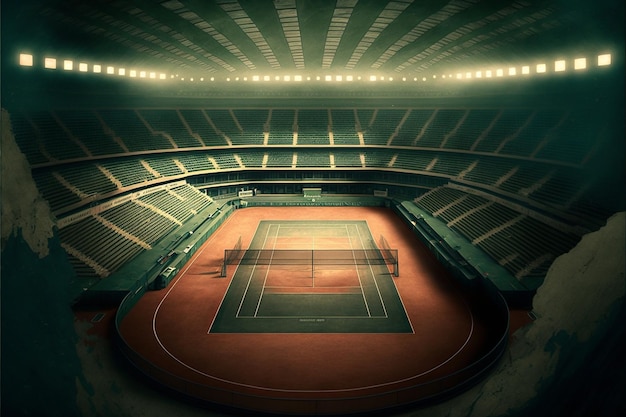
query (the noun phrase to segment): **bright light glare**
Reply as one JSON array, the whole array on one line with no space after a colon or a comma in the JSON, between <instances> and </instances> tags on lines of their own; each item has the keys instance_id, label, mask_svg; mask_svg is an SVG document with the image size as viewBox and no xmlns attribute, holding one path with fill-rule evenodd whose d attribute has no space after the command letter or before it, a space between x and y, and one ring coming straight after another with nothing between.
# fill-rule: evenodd
<instances>
[{"instance_id":1,"label":"bright light glare","mask_svg":"<svg viewBox=\"0 0 626 417\"><path fill-rule=\"evenodd\" d=\"M82 72L87 72L88 70L88 64L86 63L79 63L79 71Z\"/></svg>"},{"instance_id":2,"label":"bright light glare","mask_svg":"<svg viewBox=\"0 0 626 417\"><path fill-rule=\"evenodd\" d=\"M109 74L114 74L115 72L115 68L111 66L108 66L106 70L106 73Z\"/></svg>"},{"instance_id":3,"label":"bright light glare","mask_svg":"<svg viewBox=\"0 0 626 417\"><path fill-rule=\"evenodd\" d=\"M291 76L289 75L285 75L283 79L288 82L291 81Z\"/></svg>"},{"instance_id":4,"label":"bright light glare","mask_svg":"<svg viewBox=\"0 0 626 417\"><path fill-rule=\"evenodd\" d=\"M100 73L102 72L102 68L101 65L97 64L94 64L93 67L93 72L96 73Z\"/></svg>"},{"instance_id":5,"label":"bright light glare","mask_svg":"<svg viewBox=\"0 0 626 417\"><path fill-rule=\"evenodd\" d=\"M326 75L325 77L325 81L332 81L332 76L330 75Z\"/></svg>"},{"instance_id":6,"label":"bright light glare","mask_svg":"<svg viewBox=\"0 0 626 417\"><path fill-rule=\"evenodd\" d=\"M587 63L586 58L578 58L574 60L574 69L577 70L585 69L587 67Z\"/></svg>"},{"instance_id":7,"label":"bright light glare","mask_svg":"<svg viewBox=\"0 0 626 417\"><path fill-rule=\"evenodd\" d=\"M30 54L23 54L23 53L19 55L19 64L22 66L33 66L33 56Z\"/></svg>"},{"instance_id":8,"label":"bright light glare","mask_svg":"<svg viewBox=\"0 0 626 417\"><path fill-rule=\"evenodd\" d=\"M466 80L467 79L471 79L472 78L472 74L471 72L467 72L465 75Z\"/></svg>"},{"instance_id":9,"label":"bright light glare","mask_svg":"<svg viewBox=\"0 0 626 417\"><path fill-rule=\"evenodd\" d=\"M348 75L347 77L346 75L346 80L349 81L353 81L353 77L352 75Z\"/></svg>"},{"instance_id":10,"label":"bright light glare","mask_svg":"<svg viewBox=\"0 0 626 417\"><path fill-rule=\"evenodd\" d=\"M166 74L162 73L159 75L159 79L164 80L166 79Z\"/></svg>"},{"instance_id":11,"label":"bright light glare","mask_svg":"<svg viewBox=\"0 0 626 417\"><path fill-rule=\"evenodd\" d=\"M127 75L126 74L126 69L124 68L119 68L118 71L118 75L123 76Z\"/></svg>"},{"instance_id":12,"label":"bright light glare","mask_svg":"<svg viewBox=\"0 0 626 417\"><path fill-rule=\"evenodd\" d=\"M565 60L559 60L555 61L555 67L554 67L556 72L560 72L565 71L566 67L566 63Z\"/></svg>"},{"instance_id":13,"label":"bright light glare","mask_svg":"<svg viewBox=\"0 0 626 417\"><path fill-rule=\"evenodd\" d=\"M69 60L64 60L63 69L69 71L73 70L73 61Z\"/></svg>"},{"instance_id":14,"label":"bright light glare","mask_svg":"<svg viewBox=\"0 0 626 417\"><path fill-rule=\"evenodd\" d=\"M503 75L503 69L497 69L496 72L496 76L498 77L502 77Z\"/></svg>"},{"instance_id":15,"label":"bright light glare","mask_svg":"<svg viewBox=\"0 0 626 417\"><path fill-rule=\"evenodd\" d=\"M460 73L457 73L456 78L458 79L462 79L463 77L464 76Z\"/></svg>"},{"instance_id":16,"label":"bright light glare","mask_svg":"<svg viewBox=\"0 0 626 417\"><path fill-rule=\"evenodd\" d=\"M514 76L517 75L517 71L515 67L510 67L508 71L508 75L510 76Z\"/></svg>"},{"instance_id":17,"label":"bright light glare","mask_svg":"<svg viewBox=\"0 0 626 417\"><path fill-rule=\"evenodd\" d=\"M149 74L149 78L152 79L156 79L156 73L154 72L150 72Z\"/></svg>"},{"instance_id":18,"label":"bright light glare","mask_svg":"<svg viewBox=\"0 0 626 417\"><path fill-rule=\"evenodd\" d=\"M299 82L303 81L302 80L302 76L300 75L295 75L294 77L294 81Z\"/></svg>"},{"instance_id":19,"label":"bright light glare","mask_svg":"<svg viewBox=\"0 0 626 417\"><path fill-rule=\"evenodd\" d=\"M482 78L482 71L476 71L476 75L475 73L476 78Z\"/></svg>"},{"instance_id":20,"label":"bright light glare","mask_svg":"<svg viewBox=\"0 0 626 417\"><path fill-rule=\"evenodd\" d=\"M539 73L545 73L547 69L546 64L537 64L536 68L536 72Z\"/></svg>"},{"instance_id":21,"label":"bright light glare","mask_svg":"<svg viewBox=\"0 0 626 417\"><path fill-rule=\"evenodd\" d=\"M374 75L371 75L369 78L370 81L376 81L377 79L378 78Z\"/></svg>"},{"instance_id":22,"label":"bright light glare","mask_svg":"<svg viewBox=\"0 0 626 417\"><path fill-rule=\"evenodd\" d=\"M261 78L257 75L253 75L252 80L255 81L259 81L260 79Z\"/></svg>"},{"instance_id":23,"label":"bright light glare","mask_svg":"<svg viewBox=\"0 0 626 417\"><path fill-rule=\"evenodd\" d=\"M56 69L57 67L57 60L54 58L50 58L46 57L44 60L44 67L48 69Z\"/></svg>"},{"instance_id":24,"label":"bright light glare","mask_svg":"<svg viewBox=\"0 0 626 417\"><path fill-rule=\"evenodd\" d=\"M140 78L146 78L146 71L140 71L139 76L140 74Z\"/></svg>"},{"instance_id":25,"label":"bright light glare","mask_svg":"<svg viewBox=\"0 0 626 417\"><path fill-rule=\"evenodd\" d=\"M130 74L129 74L131 78L133 78L137 76L137 71L135 70L130 70Z\"/></svg>"},{"instance_id":26,"label":"bright light glare","mask_svg":"<svg viewBox=\"0 0 626 417\"><path fill-rule=\"evenodd\" d=\"M492 76L492 72L491 70L487 70L485 73L486 78L491 78Z\"/></svg>"},{"instance_id":27,"label":"bright light glare","mask_svg":"<svg viewBox=\"0 0 626 417\"><path fill-rule=\"evenodd\" d=\"M335 80L339 82L343 81L343 77L341 75L337 75L335 78Z\"/></svg>"},{"instance_id":28,"label":"bright light glare","mask_svg":"<svg viewBox=\"0 0 626 417\"><path fill-rule=\"evenodd\" d=\"M522 71L521 69L522 74L526 74L524 75L530 74L530 67L528 66L522 66Z\"/></svg>"},{"instance_id":29,"label":"bright light glare","mask_svg":"<svg viewBox=\"0 0 626 417\"><path fill-rule=\"evenodd\" d=\"M611 54L601 54L603 55L598 55L598 66L606 66L611 65Z\"/></svg>"}]
</instances>

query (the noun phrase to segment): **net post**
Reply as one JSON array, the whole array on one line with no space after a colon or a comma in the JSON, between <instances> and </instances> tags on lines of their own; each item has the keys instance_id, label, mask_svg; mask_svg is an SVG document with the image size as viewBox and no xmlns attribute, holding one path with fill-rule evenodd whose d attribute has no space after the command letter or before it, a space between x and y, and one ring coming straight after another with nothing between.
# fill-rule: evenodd
<instances>
[{"instance_id":1,"label":"net post","mask_svg":"<svg viewBox=\"0 0 626 417\"><path fill-rule=\"evenodd\" d=\"M399 277L399 263L397 253L396 254L394 265L394 268L393 273L395 277Z\"/></svg>"},{"instance_id":2,"label":"net post","mask_svg":"<svg viewBox=\"0 0 626 417\"><path fill-rule=\"evenodd\" d=\"M226 277L227 273L227 250L224 251L224 256L223 265L222 265L220 277Z\"/></svg>"}]
</instances>

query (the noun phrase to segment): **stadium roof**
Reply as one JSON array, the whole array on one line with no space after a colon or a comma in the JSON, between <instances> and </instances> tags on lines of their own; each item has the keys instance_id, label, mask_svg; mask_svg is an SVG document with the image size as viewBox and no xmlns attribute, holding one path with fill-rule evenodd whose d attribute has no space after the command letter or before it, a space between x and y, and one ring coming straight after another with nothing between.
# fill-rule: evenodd
<instances>
[{"instance_id":1,"label":"stadium roof","mask_svg":"<svg viewBox=\"0 0 626 417\"><path fill-rule=\"evenodd\" d=\"M502 64L541 57L555 59L564 54L593 53L623 49L623 0L586 1L582 0L394 0L131 0L3 0L3 50L13 53L24 50L34 53L71 57L76 60L109 62L120 65L150 68L170 73L214 75L218 76L260 73L306 73L312 71L335 73L430 74L473 65Z\"/></svg>"}]
</instances>

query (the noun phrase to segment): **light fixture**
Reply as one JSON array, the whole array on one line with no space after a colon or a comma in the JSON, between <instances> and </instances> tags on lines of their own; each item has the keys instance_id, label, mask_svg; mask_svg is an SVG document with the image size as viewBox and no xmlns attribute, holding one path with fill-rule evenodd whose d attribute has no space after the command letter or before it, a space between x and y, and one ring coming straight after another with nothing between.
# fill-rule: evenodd
<instances>
[{"instance_id":1,"label":"light fixture","mask_svg":"<svg viewBox=\"0 0 626 417\"><path fill-rule=\"evenodd\" d=\"M565 71L566 67L566 63L565 60L556 60L554 64L554 68L555 72L560 72Z\"/></svg>"},{"instance_id":2,"label":"light fixture","mask_svg":"<svg viewBox=\"0 0 626 417\"><path fill-rule=\"evenodd\" d=\"M21 53L19 56L19 64L22 66L33 66L33 57L31 54Z\"/></svg>"},{"instance_id":3,"label":"light fixture","mask_svg":"<svg viewBox=\"0 0 626 417\"><path fill-rule=\"evenodd\" d=\"M611 54L600 54L602 55L598 55L598 57L597 62L598 66L606 66L611 65Z\"/></svg>"},{"instance_id":4,"label":"light fixture","mask_svg":"<svg viewBox=\"0 0 626 417\"><path fill-rule=\"evenodd\" d=\"M587 61L586 58L578 58L574 60L574 68L575 70L579 70L586 69L587 65Z\"/></svg>"},{"instance_id":5,"label":"light fixture","mask_svg":"<svg viewBox=\"0 0 626 417\"><path fill-rule=\"evenodd\" d=\"M56 69L57 67L57 62L56 58L54 58L46 57L44 60L44 67L47 69Z\"/></svg>"}]
</instances>

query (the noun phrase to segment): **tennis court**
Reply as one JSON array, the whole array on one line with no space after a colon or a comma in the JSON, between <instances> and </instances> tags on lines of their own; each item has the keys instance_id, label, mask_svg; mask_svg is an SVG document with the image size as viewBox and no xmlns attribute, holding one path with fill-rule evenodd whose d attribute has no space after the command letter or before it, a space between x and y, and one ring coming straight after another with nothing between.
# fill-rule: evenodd
<instances>
[{"instance_id":1,"label":"tennis court","mask_svg":"<svg viewBox=\"0 0 626 417\"><path fill-rule=\"evenodd\" d=\"M366 221L313 221L261 220L247 249L239 248L231 252L235 254L232 268L236 268L231 282L209 331L211 333L309 333L313 332L368 333L412 333L412 328L393 280L393 272L397 272L397 251L395 268L390 268L390 250L378 248Z\"/></svg>"}]
</instances>

